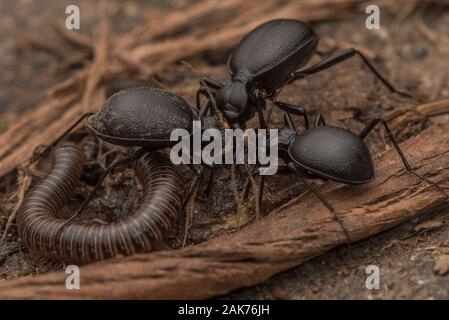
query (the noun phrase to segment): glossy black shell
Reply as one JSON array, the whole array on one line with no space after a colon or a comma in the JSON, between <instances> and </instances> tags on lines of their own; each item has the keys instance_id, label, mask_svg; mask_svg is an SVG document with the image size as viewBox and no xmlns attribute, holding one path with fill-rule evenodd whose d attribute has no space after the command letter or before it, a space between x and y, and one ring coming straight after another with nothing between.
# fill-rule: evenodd
<instances>
[{"instance_id":1,"label":"glossy black shell","mask_svg":"<svg viewBox=\"0 0 449 320\"><path fill-rule=\"evenodd\" d=\"M366 183L374 179L374 167L371 154L366 144L361 138L351 131L342 128L331 126L324 126L305 130L303 134L298 135L288 149L289 156L300 169L306 172L310 172L320 178L330 179L349 184L361 184Z\"/></svg>"},{"instance_id":2,"label":"glossy black shell","mask_svg":"<svg viewBox=\"0 0 449 320\"><path fill-rule=\"evenodd\" d=\"M194 119L194 115L191 108L184 99L170 92L160 89L148 87L134 87L119 91L112 95L106 102L102 109L96 114L90 117L87 121L86 126L90 129L100 138L117 145L121 145L129 147L134 146L139 146L151 149L155 149L167 147L172 145L177 142L170 141L171 132L175 129L180 128L192 133L192 123Z\"/></svg>"},{"instance_id":3,"label":"glossy black shell","mask_svg":"<svg viewBox=\"0 0 449 320\"><path fill-rule=\"evenodd\" d=\"M278 19L264 23L253 30L244 37L232 53L228 61L228 68L232 78L238 75L251 79L255 79L262 87L271 92L280 87L292 72L309 61L316 48L319 38L311 27L306 23L300 20L282 19Z\"/></svg>"}]
</instances>

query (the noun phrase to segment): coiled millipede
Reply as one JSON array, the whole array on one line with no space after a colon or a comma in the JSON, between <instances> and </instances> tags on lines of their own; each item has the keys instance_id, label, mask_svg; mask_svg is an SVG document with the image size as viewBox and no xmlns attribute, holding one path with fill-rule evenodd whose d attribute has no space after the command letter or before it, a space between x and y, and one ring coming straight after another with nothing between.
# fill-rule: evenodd
<instances>
[{"instance_id":1,"label":"coiled millipede","mask_svg":"<svg viewBox=\"0 0 449 320\"><path fill-rule=\"evenodd\" d=\"M121 255L130 255L136 253L151 251L156 243L160 242L171 229L181 210L183 189L181 179L167 158L156 152L148 153L137 162L136 173L144 187L144 195L139 208L125 220L104 225L99 223L76 221L67 224L65 219L58 217L58 213L66 203L78 184L82 173L84 160L83 155L75 144L65 144L55 148L53 166L47 177L41 180L27 195L18 213L17 220L19 234L25 246L38 254L66 262L87 263L106 259Z\"/></svg>"}]
</instances>

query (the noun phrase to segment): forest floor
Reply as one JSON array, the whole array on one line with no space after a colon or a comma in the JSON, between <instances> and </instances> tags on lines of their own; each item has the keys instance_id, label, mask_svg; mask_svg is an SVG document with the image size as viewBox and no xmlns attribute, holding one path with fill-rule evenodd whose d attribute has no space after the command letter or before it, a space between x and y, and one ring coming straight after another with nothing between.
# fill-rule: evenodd
<instances>
[{"instance_id":1,"label":"forest floor","mask_svg":"<svg viewBox=\"0 0 449 320\"><path fill-rule=\"evenodd\" d=\"M337 248L298 267L275 276L262 284L226 295L225 299L448 299L449 289L449 217L445 212L435 212L358 243ZM355 14L340 20L314 23L317 33L324 38L318 49L325 54L332 52L334 43L356 44L377 58L375 62L394 84L411 92L422 102L449 99L449 35L446 30L449 23L449 8L433 6L405 15L382 12L381 30L366 30L365 25L366 14ZM1 1L0 6L0 117L0 133L42 100L41 91L61 81L74 71L49 72L59 60L51 51L21 47L21 38L45 38L47 43L69 50L47 22L54 16L64 17L66 1L21 1L11 2ZM312 114L322 113L327 122L358 130L375 114L390 114L399 107L406 107L418 103L390 93L373 77L357 57L328 70L286 87L278 99L305 106ZM254 218L251 209L237 214L230 181L230 169L225 167L219 169L208 196L199 197L186 241L187 245L198 243L222 233L235 232L237 221L243 224ZM38 257L20 245L14 224L7 235L7 241L0 246L0 281L62 269L61 264ZM152 8L164 10L167 5L163 0L143 4L139 1L108 1L110 24L118 34L147 19L144 13ZM111 180L127 180L126 187L117 188L117 181L111 181L89 210L93 212L105 207L109 210L101 217L105 220L121 219L127 213L118 205L133 197L134 189L128 174L123 178L116 175ZM193 103L198 81L194 74L182 63L167 68L157 80ZM271 177L267 179L267 192L263 207L263 214L305 191L292 174L289 178ZM406 121L393 121L392 129L400 141L404 141L430 125L449 119L448 114L428 118L418 115ZM200 72L224 81L226 77L226 57L229 52L224 52L217 56L203 55L189 60ZM15 174L4 177L0 187L0 236L4 232L7 219L14 205L7 200L15 189ZM391 148L383 132L379 130L368 139L374 156ZM366 277L365 270L370 264L380 267L380 290L368 290L365 285ZM89 7L89 1L79 1L82 12L83 33L89 34L96 21L95 15L82 7ZM172 249L183 246L185 231L185 216L167 242ZM283 124L281 115L274 111L270 126L279 127ZM75 138L87 145L93 141L84 130ZM185 1L173 1L170 8L180 8L187 5ZM416 28L422 22L429 27ZM257 125L254 120L249 126ZM77 205L76 198L71 205Z\"/></svg>"}]
</instances>

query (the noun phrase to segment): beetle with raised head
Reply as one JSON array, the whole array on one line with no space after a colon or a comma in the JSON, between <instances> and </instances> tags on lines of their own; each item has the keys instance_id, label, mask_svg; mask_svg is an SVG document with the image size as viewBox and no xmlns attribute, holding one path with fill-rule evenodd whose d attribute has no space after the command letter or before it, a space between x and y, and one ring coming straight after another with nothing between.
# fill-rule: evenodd
<instances>
[{"instance_id":1,"label":"beetle with raised head","mask_svg":"<svg viewBox=\"0 0 449 320\"><path fill-rule=\"evenodd\" d=\"M412 96L395 88L361 52L353 48L340 51L311 66L300 69L308 63L315 52L318 43L319 37L310 25L303 21L290 19L277 19L263 23L247 34L236 47L229 57L227 65L230 78L225 84L207 77L203 77L201 82L205 84L200 87L196 97L203 96L210 99L209 92L214 96L218 108L233 127L241 127L258 112L260 128L266 128L266 123L263 113L267 100L274 100L279 90L285 85L331 67L352 57L358 55L373 74L391 91L407 97ZM290 109L281 104L277 106L290 113ZM294 109L304 111L301 106L290 106Z\"/></svg>"}]
</instances>

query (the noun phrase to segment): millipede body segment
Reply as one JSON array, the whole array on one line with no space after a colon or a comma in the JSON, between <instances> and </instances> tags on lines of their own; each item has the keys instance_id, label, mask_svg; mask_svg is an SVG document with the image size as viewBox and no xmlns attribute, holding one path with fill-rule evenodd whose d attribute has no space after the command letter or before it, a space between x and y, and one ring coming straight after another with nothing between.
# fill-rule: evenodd
<instances>
[{"instance_id":1,"label":"millipede body segment","mask_svg":"<svg viewBox=\"0 0 449 320\"><path fill-rule=\"evenodd\" d=\"M47 177L41 180L27 195L18 213L17 220L19 234L24 244L31 250L41 255L68 262L87 263L106 259L121 255L130 255L136 253L151 251L156 243L160 242L172 228L174 221L178 218L182 204L182 182L174 167L167 158L156 152L148 153L137 162L136 175L144 185L144 195L139 208L124 221L115 222L105 225L93 222L82 222L76 221L66 224L66 219L57 216L59 212L67 202L78 184L82 173L84 160L83 155L76 145L67 143L55 149L53 166Z\"/></svg>"}]
</instances>

